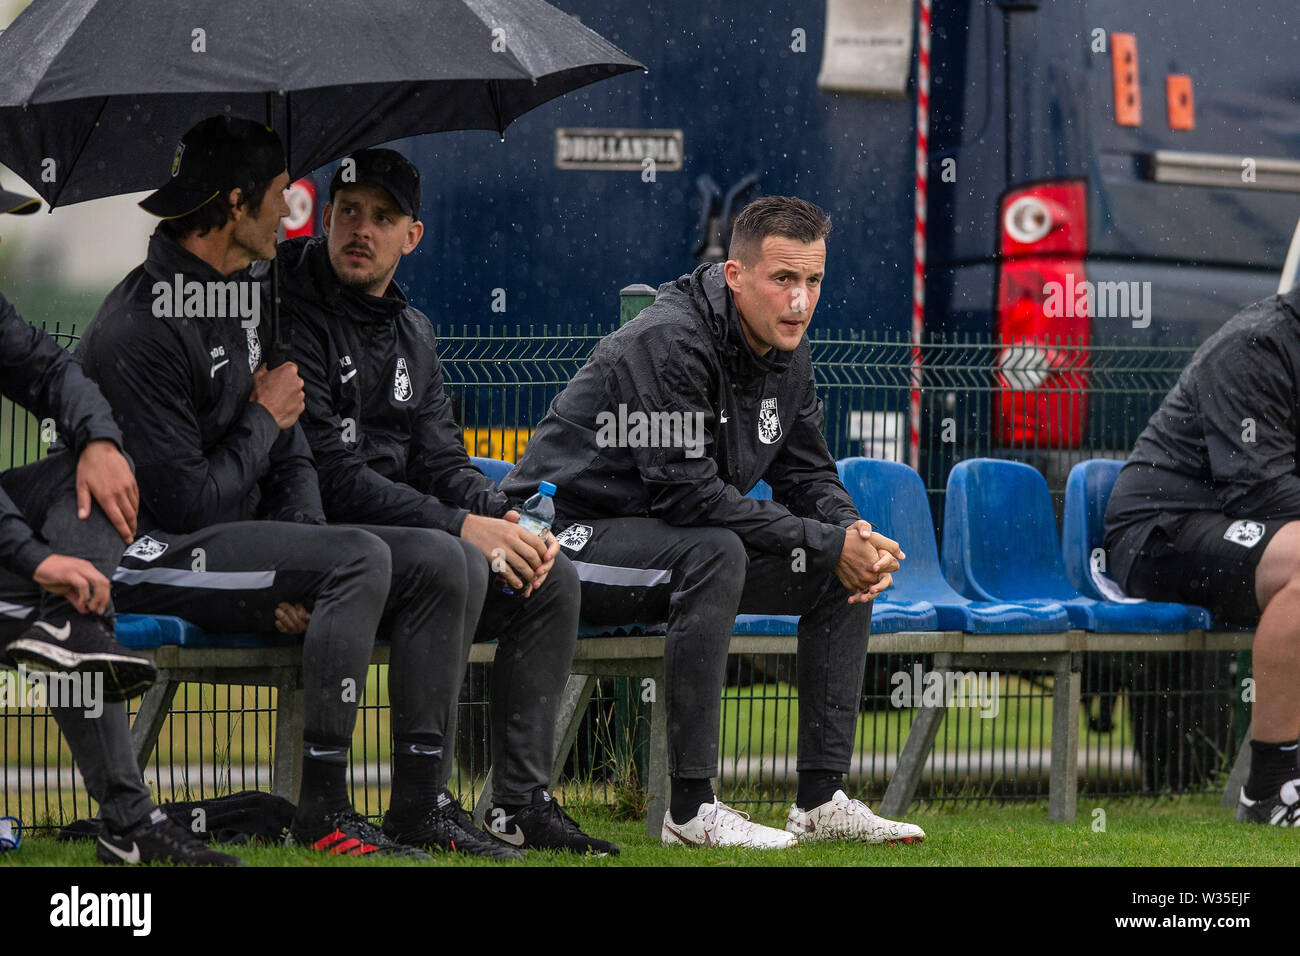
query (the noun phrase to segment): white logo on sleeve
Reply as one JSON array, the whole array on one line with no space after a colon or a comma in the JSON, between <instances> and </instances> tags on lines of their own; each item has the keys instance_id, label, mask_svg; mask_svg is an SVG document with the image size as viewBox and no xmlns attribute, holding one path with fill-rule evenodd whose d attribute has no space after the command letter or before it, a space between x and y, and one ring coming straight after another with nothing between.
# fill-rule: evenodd
<instances>
[{"instance_id":1,"label":"white logo on sleeve","mask_svg":"<svg viewBox=\"0 0 1300 956\"><path fill-rule=\"evenodd\" d=\"M393 390L394 399L399 402L407 402L412 396L413 390L405 358L399 357L396 366Z\"/></svg>"},{"instance_id":2,"label":"white logo on sleeve","mask_svg":"<svg viewBox=\"0 0 1300 956\"><path fill-rule=\"evenodd\" d=\"M567 528L555 537L561 546L572 551L580 551L591 538L593 531L593 527L576 524Z\"/></svg>"},{"instance_id":3,"label":"white logo on sleeve","mask_svg":"<svg viewBox=\"0 0 1300 956\"><path fill-rule=\"evenodd\" d=\"M248 359L250 372L255 372L258 367L261 363L262 355L262 348L260 343L260 339L255 328L249 327L245 329L248 348Z\"/></svg>"},{"instance_id":4,"label":"white logo on sleeve","mask_svg":"<svg viewBox=\"0 0 1300 956\"><path fill-rule=\"evenodd\" d=\"M765 444L774 444L782 438L782 432L777 405L777 398L762 398L758 424L758 433L760 441Z\"/></svg>"},{"instance_id":5,"label":"white logo on sleeve","mask_svg":"<svg viewBox=\"0 0 1300 956\"><path fill-rule=\"evenodd\" d=\"M132 557L144 561L153 561L164 553L168 549L168 544L154 539L147 535L143 535L124 551L124 557Z\"/></svg>"},{"instance_id":6,"label":"white logo on sleeve","mask_svg":"<svg viewBox=\"0 0 1300 956\"><path fill-rule=\"evenodd\" d=\"M1247 548L1254 547L1263 537L1265 530L1265 525L1256 521L1246 520L1237 520L1230 525L1224 535L1224 539Z\"/></svg>"}]
</instances>

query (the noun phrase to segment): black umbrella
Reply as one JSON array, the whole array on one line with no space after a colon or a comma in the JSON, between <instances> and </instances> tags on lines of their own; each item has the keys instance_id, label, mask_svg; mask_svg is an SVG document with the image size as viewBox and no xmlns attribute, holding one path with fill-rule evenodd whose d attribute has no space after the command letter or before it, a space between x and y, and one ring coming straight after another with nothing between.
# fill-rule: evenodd
<instances>
[{"instance_id":1,"label":"black umbrella","mask_svg":"<svg viewBox=\"0 0 1300 956\"><path fill-rule=\"evenodd\" d=\"M159 187L168 177L176 142L199 119L223 113L263 120L279 132L286 145L290 175L295 178L357 149L420 133L462 129L504 130L515 118L550 99L594 81L643 67L572 17L538 0L135 0L35 0L0 37L0 158L53 206Z\"/></svg>"}]
</instances>

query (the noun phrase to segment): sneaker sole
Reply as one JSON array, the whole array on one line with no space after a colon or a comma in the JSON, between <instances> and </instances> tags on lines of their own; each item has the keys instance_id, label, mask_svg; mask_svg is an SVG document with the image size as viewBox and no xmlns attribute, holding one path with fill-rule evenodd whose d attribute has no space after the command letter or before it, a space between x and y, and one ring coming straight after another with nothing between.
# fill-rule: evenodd
<instances>
[{"instance_id":1,"label":"sneaker sole","mask_svg":"<svg viewBox=\"0 0 1300 956\"><path fill-rule=\"evenodd\" d=\"M102 673L105 678L105 699L114 702L130 699L142 693L155 683L158 675L156 665L145 659L108 653L82 654L54 646L42 641L20 638L8 645L6 651L15 662L24 664L30 670L45 672Z\"/></svg>"}]
</instances>

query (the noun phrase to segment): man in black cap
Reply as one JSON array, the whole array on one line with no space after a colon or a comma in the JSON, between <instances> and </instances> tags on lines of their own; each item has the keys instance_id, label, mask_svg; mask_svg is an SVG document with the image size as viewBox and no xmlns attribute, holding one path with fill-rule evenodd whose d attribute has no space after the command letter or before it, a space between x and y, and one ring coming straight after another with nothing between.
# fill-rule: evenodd
<instances>
[{"instance_id":1,"label":"man in black cap","mask_svg":"<svg viewBox=\"0 0 1300 956\"><path fill-rule=\"evenodd\" d=\"M127 550L113 578L120 608L177 615L213 632L303 631L303 682L306 699L301 794L291 833L296 843L334 854L421 853L389 839L353 810L347 793L347 756L376 631L381 626L393 645L390 684L395 736L407 749L395 748L392 802L424 809L437 803L437 746L426 736L430 706L422 690L438 657L459 649L458 619L467 585L464 575L444 574L436 558L460 554L451 538L390 550L387 540L359 528L326 527L309 447L297 422L303 407L302 383L292 362L266 370L258 335L262 286L246 268L254 261L273 258L278 221L289 212L283 194L289 182L280 141L273 131L247 120L215 116L187 132L176 152L171 181L140 204L163 220L150 241L148 259L107 296L79 349L88 374L102 386L123 428L140 485L141 536ZM380 529L412 537L420 531Z\"/></svg>"},{"instance_id":2,"label":"man in black cap","mask_svg":"<svg viewBox=\"0 0 1300 956\"><path fill-rule=\"evenodd\" d=\"M50 680L47 702L97 803L105 827L98 846L99 860L113 864L164 861L214 865L238 864L238 859L210 850L186 830L168 821L150 798L132 751L124 701L140 693L157 678L153 663L115 642L109 578L136 526L138 492L130 466L122 453L122 438L105 399L76 362L53 338L24 322L0 294L0 394L53 422L64 439L43 459L0 475L0 664L72 675L86 689L77 703L59 698L74 685L68 680ZM40 202L0 189L0 213L34 214Z\"/></svg>"},{"instance_id":3,"label":"man in black cap","mask_svg":"<svg viewBox=\"0 0 1300 956\"><path fill-rule=\"evenodd\" d=\"M576 573L552 536L545 540L521 527L506 497L471 463L445 391L431 324L392 280L401 258L415 249L423 233L419 172L403 155L389 149L367 149L345 159L331 182L323 216L326 238L292 240L280 245L285 310L292 332L291 355L301 369L307 397L302 423L315 457L326 515L333 521L424 529L457 542L465 569L474 579L463 608L466 625L459 654L447 657L437 689L440 732L451 742L458 693L472 640L501 639L492 676L492 835L517 847L616 854L616 845L585 834L546 791L554 758L554 728L576 641L579 593ZM404 841L438 845L442 824L437 814L421 818L393 807L385 818L385 832ZM493 560L508 590L488 583L489 562ZM445 760L441 775L446 781L451 763Z\"/></svg>"}]
</instances>

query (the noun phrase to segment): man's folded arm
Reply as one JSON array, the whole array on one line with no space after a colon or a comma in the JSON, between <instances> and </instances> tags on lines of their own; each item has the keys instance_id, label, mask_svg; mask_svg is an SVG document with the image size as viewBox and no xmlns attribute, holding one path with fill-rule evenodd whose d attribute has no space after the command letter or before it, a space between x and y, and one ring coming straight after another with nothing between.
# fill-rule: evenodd
<instances>
[{"instance_id":1,"label":"man's folded arm","mask_svg":"<svg viewBox=\"0 0 1300 956\"><path fill-rule=\"evenodd\" d=\"M492 517L502 517L509 509L508 499L471 461L465 449L463 433L453 416L451 403L446 394L441 365L435 356L432 380L425 392L425 399L415 418L408 475L413 485L444 501L454 502L472 513Z\"/></svg>"},{"instance_id":2,"label":"man's folded arm","mask_svg":"<svg viewBox=\"0 0 1300 956\"><path fill-rule=\"evenodd\" d=\"M238 515L249 494L268 469L270 452L281 432L272 414L260 404L247 402L238 420L209 452L204 452L201 432L180 347L159 336L160 326L154 325L154 335L136 334L113 351L99 366L101 386L130 435L129 450L136 463L136 476L142 499L165 531L189 533Z\"/></svg>"},{"instance_id":3,"label":"man's folded arm","mask_svg":"<svg viewBox=\"0 0 1300 956\"><path fill-rule=\"evenodd\" d=\"M651 362L644 343L640 362L633 359L632 367L650 368L658 365L655 376L637 375L628 364L628 352L614 363L607 375L606 394L619 396L608 411L621 402L626 404L629 412L679 412L700 425L689 450L685 441L669 443L671 447L631 447L648 494L651 516L679 526L715 526L730 529L756 551L790 556L796 547L808 550L811 564L819 558L828 568L838 561L844 539L843 529L821 520L796 516L780 503L747 498L738 489L722 480L712 456L715 415L707 392L708 370L701 356L690 347L674 352L671 364Z\"/></svg>"},{"instance_id":4,"label":"man's folded arm","mask_svg":"<svg viewBox=\"0 0 1300 956\"><path fill-rule=\"evenodd\" d=\"M785 505L795 514L813 517L842 528L850 526L860 518L851 496L841 482L823 435L823 405L816 393L815 382L810 376L801 407L787 439L765 477L773 489L773 499Z\"/></svg>"},{"instance_id":5,"label":"man's folded arm","mask_svg":"<svg viewBox=\"0 0 1300 956\"><path fill-rule=\"evenodd\" d=\"M320 344L310 330L299 334L294 353L304 385L306 408L300 419L315 462L323 504L331 521L434 528L458 534L467 511L453 508L405 483L393 481L377 472L356 451L362 439L360 423L344 420L335 407Z\"/></svg>"},{"instance_id":6,"label":"man's folded arm","mask_svg":"<svg viewBox=\"0 0 1300 956\"><path fill-rule=\"evenodd\" d=\"M0 565L28 580L33 578L36 569L54 550L38 539L19 508L4 491L0 488Z\"/></svg>"},{"instance_id":7,"label":"man's folded arm","mask_svg":"<svg viewBox=\"0 0 1300 956\"><path fill-rule=\"evenodd\" d=\"M122 449L122 437L109 405L96 385L87 378L79 363L52 337L23 321L11 304L0 295L0 393L32 413L39 419L52 418L60 434L78 451L94 440L109 440Z\"/></svg>"},{"instance_id":8,"label":"man's folded arm","mask_svg":"<svg viewBox=\"0 0 1300 956\"><path fill-rule=\"evenodd\" d=\"M282 430L270 453L270 468L261 483L263 494L262 515L267 520L322 525L326 522L319 489L316 469L309 445L301 427L296 423L291 428Z\"/></svg>"}]
</instances>

